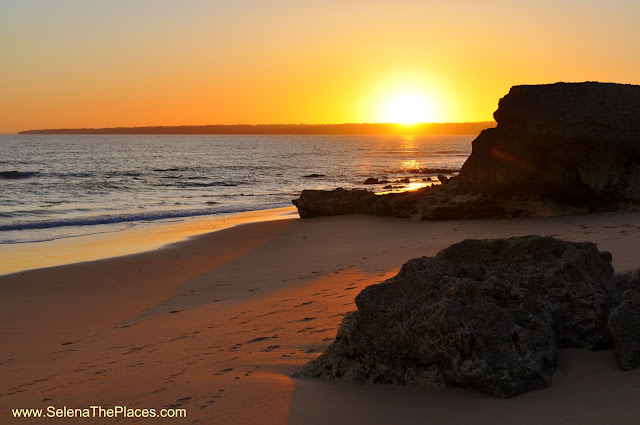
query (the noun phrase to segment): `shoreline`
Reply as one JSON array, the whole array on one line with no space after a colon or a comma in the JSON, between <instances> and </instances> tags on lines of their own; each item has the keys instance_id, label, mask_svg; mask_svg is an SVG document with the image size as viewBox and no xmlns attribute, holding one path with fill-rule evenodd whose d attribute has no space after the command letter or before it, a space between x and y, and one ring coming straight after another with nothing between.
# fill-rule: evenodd
<instances>
[{"instance_id":1,"label":"shoreline","mask_svg":"<svg viewBox=\"0 0 640 425\"><path fill-rule=\"evenodd\" d=\"M605 418L616 424L631 424L640 386L640 370L623 372L616 369L612 351L588 352L562 351L553 387L502 401L470 390L383 386L349 386L323 381L290 379L290 372L320 354L334 338L343 315L355 309L354 298L363 288L395 275L402 264L414 257L435 255L439 250L467 238L491 238L540 233L569 240L597 242L599 249L611 251L616 272L640 268L636 247L640 245L640 212L619 212L544 218L426 221L353 215L257 222L187 238L159 249L125 256L28 271L0 276L0 318L6 325L0 332L0 338L5 342L0 357L0 421L11 425L25 422L11 417L11 408L82 407L127 405L132 408L187 408L189 418L183 423L262 424L332 423L382 425L392 418L399 424L417 423L428 414L436 423L467 424L471 416L458 406L469 406L474 411L483 411L489 423L599 424ZM68 424L69 418L28 421L34 424ZM539 412L522 418L524 412Z\"/></svg>"},{"instance_id":2,"label":"shoreline","mask_svg":"<svg viewBox=\"0 0 640 425\"><path fill-rule=\"evenodd\" d=\"M44 241L7 244L0 244L0 276L30 270L129 255L159 249L167 245L198 235L217 231L242 224L291 218L297 214L295 207L285 207L236 213L201 216L184 218L177 221L169 218L167 223L159 221L133 227L128 229L62 238Z\"/></svg>"}]
</instances>

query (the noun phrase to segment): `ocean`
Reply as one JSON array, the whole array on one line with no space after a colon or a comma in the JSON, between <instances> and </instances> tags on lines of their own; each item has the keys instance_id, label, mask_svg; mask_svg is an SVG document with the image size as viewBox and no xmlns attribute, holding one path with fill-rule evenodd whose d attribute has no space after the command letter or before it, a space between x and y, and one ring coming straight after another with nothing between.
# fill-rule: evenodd
<instances>
[{"instance_id":1,"label":"ocean","mask_svg":"<svg viewBox=\"0 0 640 425\"><path fill-rule=\"evenodd\" d=\"M162 220L177 221L197 216L226 214L288 206L305 189L364 188L378 192L409 190L437 182L437 174L455 175L471 152L472 135L454 136L439 136L211 135L1 135L0 143L0 244L8 244L43 241L96 233L113 232ZM363 185L369 177L387 181L381 184Z\"/></svg>"}]
</instances>

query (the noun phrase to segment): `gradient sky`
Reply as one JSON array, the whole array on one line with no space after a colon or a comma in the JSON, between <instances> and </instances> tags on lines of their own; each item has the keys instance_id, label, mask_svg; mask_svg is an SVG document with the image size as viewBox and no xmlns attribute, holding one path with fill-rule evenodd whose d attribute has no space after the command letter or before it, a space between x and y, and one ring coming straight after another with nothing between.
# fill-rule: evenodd
<instances>
[{"instance_id":1,"label":"gradient sky","mask_svg":"<svg viewBox=\"0 0 640 425\"><path fill-rule=\"evenodd\" d=\"M579 1L551 0L528 1L478 0L419 1L333 0L315 1L293 0L164 1L160 0L57 1L4 0L0 1L0 133L46 128L219 124L386 122L385 108L397 93L417 93L430 103L429 122L490 121L498 101L512 85L588 80L640 84L640 0Z\"/></svg>"}]
</instances>

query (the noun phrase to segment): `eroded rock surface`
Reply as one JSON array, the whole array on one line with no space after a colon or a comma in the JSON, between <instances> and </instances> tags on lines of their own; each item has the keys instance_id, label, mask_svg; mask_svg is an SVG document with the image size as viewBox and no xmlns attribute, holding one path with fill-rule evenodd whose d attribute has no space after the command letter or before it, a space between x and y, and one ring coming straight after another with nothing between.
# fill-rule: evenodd
<instances>
[{"instance_id":1,"label":"eroded rock surface","mask_svg":"<svg viewBox=\"0 0 640 425\"><path fill-rule=\"evenodd\" d=\"M304 190L301 194L300 198L292 201L297 208L301 218L309 218L319 216L327 216L344 215L362 213L366 213L367 202L375 197L374 193L364 190L348 190L339 188L331 191L317 190Z\"/></svg>"},{"instance_id":2,"label":"eroded rock surface","mask_svg":"<svg viewBox=\"0 0 640 425\"><path fill-rule=\"evenodd\" d=\"M415 258L403 265L398 275L379 284L366 287L356 298L357 311L344 317L336 338L323 354L296 372L297 377L317 377L352 382L414 384L430 386L458 386L478 389L502 397L511 397L527 391L547 387L556 363L556 347L602 348L612 346L608 325L609 312L615 300L611 288L614 280L610 253L598 251L594 244L568 242L548 237L529 236L490 240L467 240L443 250L433 257Z\"/></svg>"},{"instance_id":3,"label":"eroded rock surface","mask_svg":"<svg viewBox=\"0 0 640 425\"><path fill-rule=\"evenodd\" d=\"M609 326L616 352L616 358L619 368L626 370L630 370L640 367L640 292L632 289L628 289L623 293L621 303L618 307L612 310L609 320Z\"/></svg>"},{"instance_id":4,"label":"eroded rock surface","mask_svg":"<svg viewBox=\"0 0 640 425\"><path fill-rule=\"evenodd\" d=\"M605 83L587 82L583 83L559 83L546 85L516 86L501 100L494 117L498 124L496 128L484 130L473 143L472 153L462 168L459 177L460 190L472 193L487 193L503 190L538 190L560 202L615 206L626 203L638 203L640 199L640 86Z\"/></svg>"}]
</instances>

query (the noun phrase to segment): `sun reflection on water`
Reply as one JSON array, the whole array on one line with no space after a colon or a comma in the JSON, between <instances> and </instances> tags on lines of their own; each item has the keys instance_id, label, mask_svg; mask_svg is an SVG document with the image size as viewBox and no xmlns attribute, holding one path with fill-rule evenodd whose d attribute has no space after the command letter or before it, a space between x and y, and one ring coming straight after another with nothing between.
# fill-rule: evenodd
<instances>
[{"instance_id":1,"label":"sun reflection on water","mask_svg":"<svg viewBox=\"0 0 640 425\"><path fill-rule=\"evenodd\" d=\"M400 168L403 169L416 169L420 168L420 164L418 161L414 160L405 160L401 162Z\"/></svg>"},{"instance_id":2,"label":"sun reflection on water","mask_svg":"<svg viewBox=\"0 0 640 425\"><path fill-rule=\"evenodd\" d=\"M375 192L376 195L380 195L394 193L399 193L413 191L426 187L432 186L434 182L426 182L418 181L416 182L412 182L405 186L394 189L379 191Z\"/></svg>"}]
</instances>

